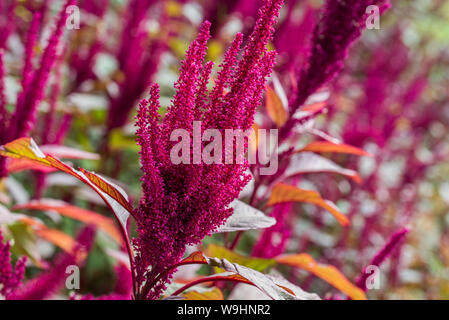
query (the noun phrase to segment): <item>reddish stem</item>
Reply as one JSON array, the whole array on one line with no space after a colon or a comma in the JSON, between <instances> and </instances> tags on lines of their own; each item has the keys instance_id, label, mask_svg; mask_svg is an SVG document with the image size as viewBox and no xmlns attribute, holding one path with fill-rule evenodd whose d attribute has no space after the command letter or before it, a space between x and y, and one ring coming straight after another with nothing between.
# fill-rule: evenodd
<instances>
[{"instance_id":1,"label":"reddish stem","mask_svg":"<svg viewBox=\"0 0 449 320\"><path fill-rule=\"evenodd\" d=\"M171 296L176 296L178 295L187 289L191 287L200 283L208 282L221 281L227 281L244 283L249 284L255 286L254 284L248 281L246 281L242 279L225 277L226 276L213 276L215 277L210 277L198 279L187 284L182 287L174 292Z\"/></svg>"}]
</instances>

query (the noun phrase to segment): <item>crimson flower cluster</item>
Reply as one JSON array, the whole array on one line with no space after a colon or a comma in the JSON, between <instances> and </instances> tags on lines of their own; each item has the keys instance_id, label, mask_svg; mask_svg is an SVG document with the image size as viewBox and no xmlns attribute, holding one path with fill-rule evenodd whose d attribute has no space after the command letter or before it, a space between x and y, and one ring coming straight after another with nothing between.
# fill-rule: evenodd
<instances>
[{"instance_id":1,"label":"crimson flower cluster","mask_svg":"<svg viewBox=\"0 0 449 320\"><path fill-rule=\"evenodd\" d=\"M209 93L208 85L213 63L204 63L207 47L210 23L206 21L202 25L197 39L190 45L182 65L179 79L175 85L176 94L162 122L159 119L159 85L152 85L150 92L150 98L141 102L138 110L137 121L138 143L141 147L143 196L138 207L133 214L137 222L138 238L133 242L137 253L135 262L137 284L143 286L140 297L153 299L159 296L172 274L164 271L181 259L187 245L196 244L224 223L233 211L228 205L237 197L250 178L246 172L248 163L222 165L216 164L174 165L170 160L170 149L177 143L169 139L174 129L185 129L192 135L193 121L202 121L202 131L211 128L223 131L227 129L236 129L247 130L252 126L256 108L260 102L266 79L269 75L275 60L275 53L267 51L266 46L273 32L273 26L283 0L266 0L264 6L260 9L257 22L253 32L249 38L240 60L238 56L243 36L238 33L226 54L213 87Z\"/></svg>"}]
</instances>

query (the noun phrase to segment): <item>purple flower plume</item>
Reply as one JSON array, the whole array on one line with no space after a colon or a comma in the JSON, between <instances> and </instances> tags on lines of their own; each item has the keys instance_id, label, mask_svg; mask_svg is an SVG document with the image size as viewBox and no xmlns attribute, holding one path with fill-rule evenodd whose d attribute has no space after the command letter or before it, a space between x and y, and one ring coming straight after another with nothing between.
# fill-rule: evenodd
<instances>
[{"instance_id":1,"label":"purple flower plume","mask_svg":"<svg viewBox=\"0 0 449 320\"><path fill-rule=\"evenodd\" d=\"M88 252L89 252L94 240L95 230L92 226L85 226L79 233L77 237L77 244L72 254L66 253L62 253L57 257L55 262L50 270L27 282L12 294L8 299L17 300L40 300L48 298L62 287L67 276L66 271L67 267L71 265L76 265L81 261L83 261Z\"/></svg>"},{"instance_id":2,"label":"purple flower plume","mask_svg":"<svg viewBox=\"0 0 449 320\"><path fill-rule=\"evenodd\" d=\"M3 243L3 236L0 230L0 295L6 298L18 287L24 276L25 269L26 257L24 257L18 260L14 268L11 264L10 243Z\"/></svg>"},{"instance_id":3,"label":"purple flower plume","mask_svg":"<svg viewBox=\"0 0 449 320\"><path fill-rule=\"evenodd\" d=\"M2 0L0 3L0 48L5 49L7 41L10 35L14 30L16 26L15 19L14 9L16 8L17 3L13 0Z\"/></svg>"},{"instance_id":4,"label":"purple flower plume","mask_svg":"<svg viewBox=\"0 0 449 320\"><path fill-rule=\"evenodd\" d=\"M117 56L120 68L123 78L119 85L120 91L118 95L112 98L110 103L107 121L107 131L123 126L128 119L129 114L149 85L153 77L157 71L160 57L165 48L161 40L157 40L149 41L148 33L144 26L148 10L153 8L162 1L152 0L131 0L128 6L125 25L122 35L120 46Z\"/></svg>"},{"instance_id":5,"label":"purple flower plume","mask_svg":"<svg viewBox=\"0 0 449 320\"><path fill-rule=\"evenodd\" d=\"M327 0L325 6L324 11L319 22L315 28L311 43L311 48L306 66L298 73L296 94L289 104L290 114L294 114L295 111L304 104L309 96L322 86L334 78L343 68L343 63L348 54L348 51L352 43L361 36L361 32L365 27L365 21L367 17L366 10L368 6L375 5L379 7L380 14L389 8L388 0ZM284 126L281 133L281 137L288 133L294 124L294 120L290 119Z\"/></svg>"},{"instance_id":6,"label":"purple flower plume","mask_svg":"<svg viewBox=\"0 0 449 320\"><path fill-rule=\"evenodd\" d=\"M51 70L57 58L58 47L63 33L68 14L66 10L67 7L74 4L75 0L68 0L61 10L54 30L51 35L40 61L38 69L32 71L32 65L31 63L33 54L31 49L36 39L37 29L39 25L37 22L41 19L35 15L28 34L26 49L26 53L24 71L22 84L23 86L22 91L18 98L16 108L11 120L9 132L9 141L26 135L33 128L36 116L36 111L39 104L43 99Z\"/></svg>"},{"instance_id":7,"label":"purple flower plume","mask_svg":"<svg viewBox=\"0 0 449 320\"><path fill-rule=\"evenodd\" d=\"M149 100L141 100L136 119L138 143L141 147L141 157L143 194L139 206L134 213L137 223L138 238L134 242L136 253L136 278L140 289L145 282L139 297L153 299L158 298L174 270L165 270L181 259L187 245L198 243L223 223L232 213L232 209L227 207L238 195L250 178L245 172L248 166L247 162L240 164L173 164L170 160L170 149L176 142L170 141L170 134L176 129L184 129L192 135L194 121L201 121L203 131L209 128L217 129L224 133L224 129L238 129L247 130L252 126L255 110L259 103L265 85L266 77L270 75L276 53L267 51L266 46L271 37L275 21L283 0L267 0L259 12L258 20L239 61L237 57L242 39L242 35L238 34L226 54L214 87L208 93L207 85L213 63L203 63L206 54L210 23L204 21L197 38L190 46L183 61L179 78L175 85L176 94L162 122L159 121L159 88L156 84L151 87ZM199 141L202 149L204 142Z\"/></svg>"},{"instance_id":8,"label":"purple flower plume","mask_svg":"<svg viewBox=\"0 0 449 320\"><path fill-rule=\"evenodd\" d=\"M21 84L22 90L17 99L15 109L12 115L9 115L6 109L6 102L4 92L4 77L5 73L3 61L0 61L0 144L4 144L13 140L27 135L34 127L36 120L36 112L39 105L44 97L46 88L50 78L50 73L57 59L58 47L64 30L67 17L66 8L75 3L75 0L68 0L60 12L54 30L49 39L40 61L38 69L33 68L34 53L33 49L38 38L39 29L42 17L40 12L35 12L31 23L27 33L26 40ZM0 177L6 176L5 160L0 158Z\"/></svg>"}]
</instances>

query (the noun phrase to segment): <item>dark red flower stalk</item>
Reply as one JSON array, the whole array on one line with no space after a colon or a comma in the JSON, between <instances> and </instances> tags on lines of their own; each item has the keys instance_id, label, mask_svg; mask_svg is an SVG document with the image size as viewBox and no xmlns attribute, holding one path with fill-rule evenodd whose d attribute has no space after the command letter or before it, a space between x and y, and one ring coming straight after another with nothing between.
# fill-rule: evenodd
<instances>
[{"instance_id":1,"label":"dark red flower stalk","mask_svg":"<svg viewBox=\"0 0 449 320\"><path fill-rule=\"evenodd\" d=\"M400 244L402 240L411 229L406 228L402 228L393 234L389 240L379 252L375 255L370 264L372 266L380 267L383 262L391 255L396 247ZM366 281L370 275L364 267L362 274L357 281L357 286L366 291L367 287Z\"/></svg>"},{"instance_id":2,"label":"dark red flower stalk","mask_svg":"<svg viewBox=\"0 0 449 320\"><path fill-rule=\"evenodd\" d=\"M96 23L101 21L105 16L109 4L109 0L82 0L78 2L81 14L88 14L90 15L89 19L81 19L80 28L76 34L74 40L78 43L69 54L69 62L71 71L75 73L75 78L69 90L70 93L77 91L84 82L91 79L96 79L93 70L96 56L104 49L104 42L99 35L97 31L93 38L86 36L86 30L90 27L97 27ZM86 20L93 21L93 18L95 18L94 22L86 23Z\"/></svg>"},{"instance_id":3,"label":"dark red flower stalk","mask_svg":"<svg viewBox=\"0 0 449 320\"><path fill-rule=\"evenodd\" d=\"M113 129L118 128L124 125L128 119L129 114L149 85L153 77L157 71L160 56L165 49L165 46L161 40L153 40L151 43L144 24L147 20L148 11L164 1L150 0L131 0L126 12L126 16L125 27L122 32L122 36L119 50L117 54L117 58L122 75L119 85L119 95L111 98L108 114L107 123L107 131L106 135ZM164 19L162 14L160 19Z\"/></svg>"},{"instance_id":4,"label":"dark red flower stalk","mask_svg":"<svg viewBox=\"0 0 449 320\"><path fill-rule=\"evenodd\" d=\"M350 1L336 0L327 0L325 6L324 11L318 24L315 28L312 39L311 50L306 64L298 74L297 79L297 89L294 99L289 100L289 111L292 116L306 101L309 96L322 86L334 78L343 68L343 62L346 58L350 47L354 41L360 37L362 31L365 27L365 21L367 17L366 8L371 5L376 5L380 7L380 12L383 13L389 6L388 0L354 0ZM294 126L295 121L291 116L281 130L280 137L282 139L289 135L292 127Z\"/></svg>"},{"instance_id":5,"label":"dark red flower stalk","mask_svg":"<svg viewBox=\"0 0 449 320\"><path fill-rule=\"evenodd\" d=\"M33 19L29 28L25 48L25 56L21 82L22 86L22 90L17 99L16 105L13 113L10 117L6 112L1 115L7 117L7 121L0 122L1 142L3 144L20 137L25 136L33 129L36 119L36 112L39 105L42 101L44 97L46 88L50 77L50 73L57 58L58 47L64 30L67 17L66 8L74 3L74 0L68 0L61 10L54 30L51 35L40 61L38 68L33 69L34 47L37 38L41 13L37 12L33 15ZM4 159L0 159L0 178L6 175L5 163Z\"/></svg>"},{"instance_id":6,"label":"dark red flower stalk","mask_svg":"<svg viewBox=\"0 0 449 320\"><path fill-rule=\"evenodd\" d=\"M242 35L238 35L227 53L215 86L209 95L206 85L211 69L211 63L203 64L209 37L209 22L203 23L197 38L190 46L183 61L179 78L175 85L176 94L163 121L159 124L159 89L157 85L153 85L150 92L150 99L141 101L136 119L138 142L141 147L141 152L143 195L139 206L134 212L139 236L134 242L136 253L136 277L140 291L137 296L143 299L153 299L158 298L175 270L163 272L181 259L187 245L199 242L222 224L232 213L232 209L227 207L238 195L250 178L245 172L248 166L246 159L242 164L221 165L217 164L173 164L170 159L170 150L176 144L169 138L174 129L184 129L192 135L194 121L202 121L201 131L209 128L218 129L224 133L224 129L239 129L246 130L252 126L254 114L264 89L266 77L270 74L275 58L274 52L267 52L266 46L272 34L274 24L282 2L281 0L267 0L259 12L259 18L246 46L241 60L237 63L237 56ZM202 149L205 142L200 142Z\"/></svg>"},{"instance_id":7,"label":"dark red flower stalk","mask_svg":"<svg viewBox=\"0 0 449 320\"><path fill-rule=\"evenodd\" d=\"M0 49L0 143L5 143L5 138L7 131L9 119L10 115L7 109L7 101L5 91L5 72L4 57L4 53L3 49ZM0 157L0 178L7 176L6 165L6 161L4 157Z\"/></svg>"},{"instance_id":8,"label":"dark red flower stalk","mask_svg":"<svg viewBox=\"0 0 449 320\"><path fill-rule=\"evenodd\" d=\"M93 243L95 234L95 229L91 226L87 226L82 229L77 237L77 244L72 254L67 253L63 253L59 255L50 270L27 282L13 293L10 295L9 299L14 300L40 300L48 298L59 290L64 284L67 276L66 271L67 267L71 265L77 265L84 260L90 249Z\"/></svg>"},{"instance_id":9,"label":"dark red flower stalk","mask_svg":"<svg viewBox=\"0 0 449 320\"><path fill-rule=\"evenodd\" d=\"M25 136L34 126L36 115L36 111L39 104L43 99L51 70L57 58L58 46L63 33L68 15L66 11L67 7L74 4L75 0L68 0L61 10L54 30L45 49L39 64L39 68L33 71L25 69L23 77L27 79L21 93L18 98L16 108L11 120L10 136L10 140ZM33 41L34 30L29 31L28 42ZM25 59L32 59L32 56ZM27 85L32 82L34 85ZM37 26L33 24L32 27Z\"/></svg>"},{"instance_id":10,"label":"dark red flower stalk","mask_svg":"<svg viewBox=\"0 0 449 320\"><path fill-rule=\"evenodd\" d=\"M15 17L14 10L16 6L16 0L3 0L0 4L0 49L6 48L6 44L8 39L10 35L14 30L16 25L15 21Z\"/></svg>"},{"instance_id":11,"label":"dark red flower stalk","mask_svg":"<svg viewBox=\"0 0 449 320\"><path fill-rule=\"evenodd\" d=\"M14 292L21 282L24 276L26 260L26 257L23 257L17 261L14 267L14 269L11 263L10 242L3 243L3 235L0 229L0 295L7 299L8 299L12 292Z\"/></svg>"},{"instance_id":12,"label":"dark red flower stalk","mask_svg":"<svg viewBox=\"0 0 449 320\"><path fill-rule=\"evenodd\" d=\"M303 6L303 17L300 19L294 14L296 9L297 0L292 0L287 2L287 13L285 18L280 24L276 31L274 38L274 44L276 49L279 54L279 62L275 69L281 73L298 71L294 69L302 65L307 57L307 53L309 49L311 36L318 17L318 9L307 3ZM292 42L292 36L293 34L296 40Z\"/></svg>"}]
</instances>

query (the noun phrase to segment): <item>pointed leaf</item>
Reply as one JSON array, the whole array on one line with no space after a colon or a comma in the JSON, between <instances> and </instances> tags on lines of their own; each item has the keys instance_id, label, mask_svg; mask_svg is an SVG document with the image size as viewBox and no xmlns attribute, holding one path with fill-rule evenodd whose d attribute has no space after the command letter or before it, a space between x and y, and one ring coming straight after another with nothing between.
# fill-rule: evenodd
<instances>
[{"instance_id":1,"label":"pointed leaf","mask_svg":"<svg viewBox=\"0 0 449 320\"><path fill-rule=\"evenodd\" d=\"M321 207L325 209L331 213L337 220L340 224L347 227L350 223L349 219L343 214L339 211L337 207L332 202L328 200L322 199L319 193L315 191L309 190L305 190L289 185L280 183L276 185L273 189L267 204L267 206L271 206L282 203L295 202L302 202L311 203Z\"/></svg>"},{"instance_id":2,"label":"pointed leaf","mask_svg":"<svg viewBox=\"0 0 449 320\"><path fill-rule=\"evenodd\" d=\"M34 170L44 172L52 172L57 170L32 160L24 159L26 158L19 159L15 159L11 158L6 162L7 170L8 174L9 174L26 170Z\"/></svg>"},{"instance_id":3,"label":"pointed leaf","mask_svg":"<svg viewBox=\"0 0 449 320\"><path fill-rule=\"evenodd\" d=\"M291 255L285 255L274 258L278 263L300 268L312 273L346 294L353 299L358 300L366 300L366 295L362 290L353 284L336 268L334 266L321 264L317 263L310 254L295 254Z\"/></svg>"},{"instance_id":4,"label":"pointed leaf","mask_svg":"<svg viewBox=\"0 0 449 320\"><path fill-rule=\"evenodd\" d=\"M274 259L266 259L253 257L249 257L241 255L224 247L213 244L210 244L207 248L206 253L210 256L216 257L220 259L226 259L231 262L259 271L263 271L272 266L276 263Z\"/></svg>"},{"instance_id":5,"label":"pointed leaf","mask_svg":"<svg viewBox=\"0 0 449 320\"><path fill-rule=\"evenodd\" d=\"M225 224L218 229L215 233L221 233L242 230L260 229L267 228L275 224L277 222L274 218L266 216L265 214L251 206L241 201L236 199L229 206L234 209L234 213L228 218Z\"/></svg>"},{"instance_id":6,"label":"pointed leaf","mask_svg":"<svg viewBox=\"0 0 449 320\"><path fill-rule=\"evenodd\" d=\"M351 154L363 156L373 156L361 149L345 144L337 144L327 141L317 141L311 143L307 145L303 148L296 151L296 153L309 151L310 152L325 152L338 153Z\"/></svg>"},{"instance_id":7,"label":"pointed leaf","mask_svg":"<svg viewBox=\"0 0 449 320\"><path fill-rule=\"evenodd\" d=\"M315 294L308 293L284 279L266 275L258 271L239 265L235 263L231 263L225 259L211 258L207 257L202 252L198 251L193 253L188 257L177 264L177 266L181 265L194 263L205 264L225 270L228 272L213 275L208 277L204 277L201 282L204 282L210 279L210 281L225 280L235 281L254 285L271 298L277 300L295 299L304 300L316 300L320 298ZM198 282L198 279L192 282Z\"/></svg>"},{"instance_id":8,"label":"pointed leaf","mask_svg":"<svg viewBox=\"0 0 449 320\"><path fill-rule=\"evenodd\" d=\"M50 154L56 157L66 159L78 159L95 160L99 160L100 158L99 154L85 151L61 145L43 145L39 147L41 151L45 154Z\"/></svg>"},{"instance_id":9,"label":"pointed leaf","mask_svg":"<svg viewBox=\"0 0 449 320\"><path fill-rule=\"evenodd\" d=\"M46 166L54 168L67 173L75 177L92 188L96 192L100 195L100 196L110 208L120 222L123 234L127 234L127 230L126 226L127 220L132 211L132 207L129 203L126 193L122 189L96 174L83 169L79 171L64 163L50 155L45 155L37 146L33 139L29 138L20 138L0 147L0 155L15 158L25 158L36 162Z\"/></svg>"},{"instance_id":10,"label":"pointed leaf","mask_svg":"<svg viewBox=\"0 0 449 320\"><path fill-rule=\"evenodd\" d=\"M285 176L294 176L299 174L312 173L335 173L343 175L353 179L356 183L361 183L361 177L355 171L341 167L335 163L323 157L318 155L311 152L301 152L291 156L289 165L285 172Z\"/></svg>"},{"instance_id":11,"label":"pointed leaf","mask_svg":"<svg viewBox=\"0 0 449 320\"><path fill-rule=\"evenodd\" d=\"M217 267L240 276L248 281L270 297L275 300L290 300L294 299L303 300L316 300L320 298L315 294L308 293L284 279L280 281L275 277L264 274L252 269L233 263L231 263L225 259L209 258L209 265Z\"/></svg>"},{"instance_id":12,"label":"pointed leaf","mask_svg":"<svg viewBox=\"0 0 449 320\"><path fill-rule=\"evenodd\" d=\"M286 122L288 115L286 108L283 104L281 100L276 93L271 87L267 86L266 91L266 105L267 113L279 129L282 125Z\"/></svg>"},{"instance_id":13,"label":"pointed leaf","mask_svg":"<svg viewBox=\"0 0 449 320\"><path fill-rule=\"evenodd\" d=\"M31 202L13 207L14 210L22 210L26 209L35 210L43 210L41 211L49 210L57 212L62 215L78 220L87 224L92 224L103 230L119 243L122 241L120 231L116 227L113 220L102 215L91 211L74 206L59 200L51 199L40 199L38 200L32 200Z\"/></svg>"}]
</instances>

